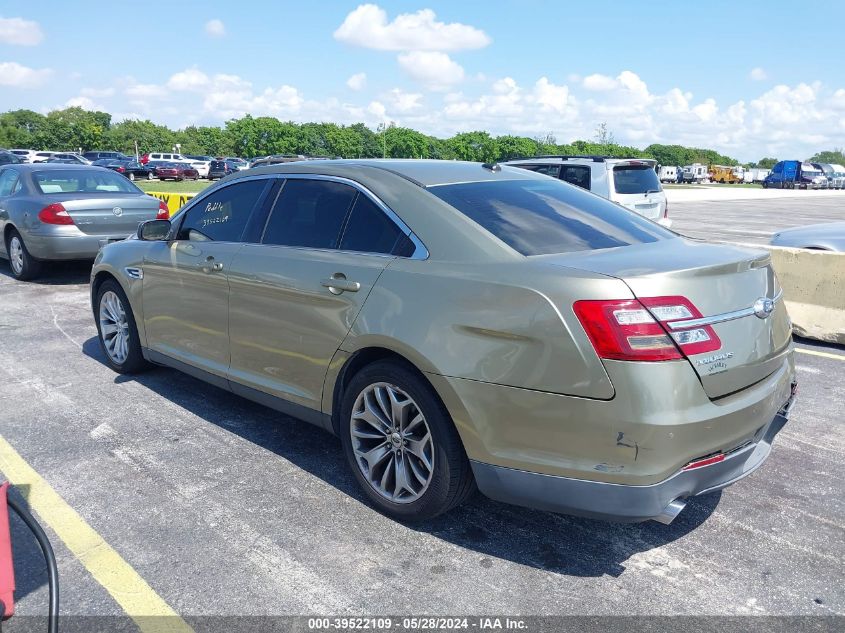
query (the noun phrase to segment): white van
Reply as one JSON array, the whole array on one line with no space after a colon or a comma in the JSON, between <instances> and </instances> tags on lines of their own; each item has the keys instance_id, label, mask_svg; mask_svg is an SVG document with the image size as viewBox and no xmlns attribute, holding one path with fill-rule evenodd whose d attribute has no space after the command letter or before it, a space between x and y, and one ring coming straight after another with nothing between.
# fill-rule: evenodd
<instances>
[{"instance_id":1,"label":"white van","mask_svg":"<svg viewBox=\"0 0 845 633\"><path fill-rule=\"evenodd\" d=\"M142 165L150 161L163 161L189 164L194 162L179 153L167 152L151 152L144 155L141 160Z\"/></svg>"},{"instance_id":2,"label":"white van","mask_svg":"<svg viewBox=\"0 0 845 633\"><path fill-rule=\"evenodd\" d=\"M625 159L600 156L543 156L535 158L510 161L503 164L527 169L555 177L581 187L619 204L666 227L671 226L666 198L656 171L656 161L651 159Z\"/></svg>"}]
</instances>

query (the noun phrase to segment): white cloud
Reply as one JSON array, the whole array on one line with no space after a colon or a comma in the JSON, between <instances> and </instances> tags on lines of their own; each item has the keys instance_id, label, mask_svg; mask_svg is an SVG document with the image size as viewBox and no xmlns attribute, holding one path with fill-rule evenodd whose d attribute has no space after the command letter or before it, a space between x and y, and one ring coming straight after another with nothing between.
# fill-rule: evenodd
<instances>
[{"instance_id":1,"label":"white cloud","mask_svg":"<svg viewBox=\"0 0 845 633\"><path fill-rule=\"evenodd\" d=\"M535 100L543 110L556 112L562 115L568 108L572 107L568 86L564 85L556 85L552 83L545 77L541 77L536 83L534 89Z\"/></svg>"},{"instance_id":2,"label":"white cloud","mask_svg":"<svg viewBox=\"0 0 845 633\"><path fill-rule=\"evenodd\" d=\"M593 91L610 91L617 87L617 81L608 76L600 74L591 74L583 79L583 85L585 89Z\"/></svg>"},{"instance_id":3,"label":"white cloud","mask_svg":"<svg viewBox=\"0 0 845 633\"><path fill-rule=\"evenodd\" d=\"M413 51L398 55L398 63L411 78L432 90L444 90L451 86L460 82L464 79L464 71L462 67L451 59L446 53L431 51Z\"/></svg>"},{"instance_id":4,"label":"white cloud","mask_svg":"<svg viewBox=\"0 0 845 633\"><path fill-rule=\"evenodd\" d=\"M399 14L389 23L386 10L374 4L362 4L348 14L343 22L334 33L335 39L345 43L370 49L393 51L452 51L483 48L489 44L491 40L483 31L474 27L458 23L447 24L436 20L436 14L430 9L422 9L414 13Z\"/></svg>"},{"instance_id":5,"label":"white cloud","mask_svg":"<svg viewBox=\"0 0 845 633\"><path fill-rule=\"evenodd\" d=\"M33 46L37 45L42 41L44 36L39 24L37 22L24 19L18 17L12 18L5 18L0 15L0 44L28 46Z\"/></svg>"},{"instance_id":6,"label":"white cloud","mask_svg":"<svg viewBox=\"0 0 845 633\"><path fill-rule=\"evenodd\" d=\"M165 97L167 94L167 89L163 86L155 84L134 84L127 87L124 92L130 98L145 100L146 99L157 99Z\"/></svg>"},{"instance_id":7,"label":"white cloud","mask_svg":"<svg viewBox=\"0 0 845 633\"><path fill-rule=\"evenodd\" d=\"M204 29L207 35L214 38L220 38L226 36L226 30L223 21L219 19L211 19L205 23Z\"/></svg>"},{"instance_id":8,"label":"white cloud","mask_svg":"<svg viewBox=\"0 0 845 633\"><path fill-rule=\"evenodd\" d=\"M418 110L422 107L423 94L419 93L407 93L398 88L395 88L383 96L388 105L387 109L392 113L404 114Z\"/></svg>"},{"instance_id":9,"label":"white cloud","mask_svg":"<svg viewBox=\"0 0 845 633\"><path fill-rule=\"evenodd\" d=\"M751 70L749 75L751 80L758 81L762 81L767 79L767 74L764 68L756 67Z\"/></svg>"},{"instance_id":10,"label":"white cloud","mask_svg":"<svg viewBox=\"0 0 845 633\"><path fill-rule=\"evenodd\" d=\"M346 84L351 90L358 91L362 90L366 86L367 76L365 72L361 72L352 75L347 79Z\"/></svg>"},{"instance_id":11,"label":"white cloud","mask_svg":"<svg viewBox=\"0 0 845 633\"><path fill-rule=\"evenodd\" d=\"M35 88L45 83L54 72L50 69L46 68L42 69L35 69L13 62L0 62L0 85L25 88Z\"/></svg>"},{"instance_id":12,"label":"white cloud","mask_svg":"<svg viewBox=\"0 0 845 633\"><path fill-rule=\"evenodd\" d=\"M91 87L81 89L80 94L85 97L96 98L110 97L115 94L115 90L113 87L103 88L89 88Z\"/></svg>"},{"instance_id":13,"label":"white cloud","mask_svg":"<svg viewBox=\"0 0 845 633\"><path fill-rule=\"evenodd\" d=\"M96 102L88 96L77 96L66 101L63 107L79 107L86 110L97 111L103 111L104 107Z\"/></svg>"},{"instance_id":14,"label":"white cloud","mask_svg":"<svg viewBox=\"0 0 845 633\"><path fill-rule=\"evenodd\" d=\"M203 90L209 85L210 81L207 75L195 67L176 73L171 76L167 83L167 88L174 90L194 91Z\"/></svg>"}]
</instances>

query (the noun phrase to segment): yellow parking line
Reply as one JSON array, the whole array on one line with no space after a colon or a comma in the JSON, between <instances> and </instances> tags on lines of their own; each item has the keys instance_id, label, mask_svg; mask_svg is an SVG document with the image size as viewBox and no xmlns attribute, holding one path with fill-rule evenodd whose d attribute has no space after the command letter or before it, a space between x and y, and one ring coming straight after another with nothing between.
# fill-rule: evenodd
<instances>
[{"instance_id":1,"label":"yellow parking line","mask_svg":"<svg viewBox=\"0 0 845 633\"><path fill-rule=\"evenodd\" d=\"M143 633L194 633L192 629L109 544L24 460L0 434L0 469L13 485L28 486L27 503L55 533L98 582L102 585L128 615L132 618Z\"/></svg>"},{"instance_id":2,"label":"yellow parking line","mask_svg":"<svg viewBox=\"0 0 845 633\"><path fill-rule=\"evenodd\" d=\"M836 354L800 348L795 348L795 351L799 353L838 360L841 361L845 361L845 354Z\"/></svg>"}]
</instances>

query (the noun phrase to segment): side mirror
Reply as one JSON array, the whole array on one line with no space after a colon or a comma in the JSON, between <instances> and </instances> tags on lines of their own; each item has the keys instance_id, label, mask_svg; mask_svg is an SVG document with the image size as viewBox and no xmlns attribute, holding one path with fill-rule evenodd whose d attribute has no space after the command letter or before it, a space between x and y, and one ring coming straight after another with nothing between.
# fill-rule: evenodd
<instances>
[{"instance_id":1,"label":"side mirror","mask_svg":"<svg viewBox=\"0 0 845 633\"><path fill-rule=\"evenodd\" d=\"M167 239L171 229L171 221L163 219L154 219L140 223L138 228L137 235L138 239L146 241L163 241Z\"/></svg>"}]
</instances>

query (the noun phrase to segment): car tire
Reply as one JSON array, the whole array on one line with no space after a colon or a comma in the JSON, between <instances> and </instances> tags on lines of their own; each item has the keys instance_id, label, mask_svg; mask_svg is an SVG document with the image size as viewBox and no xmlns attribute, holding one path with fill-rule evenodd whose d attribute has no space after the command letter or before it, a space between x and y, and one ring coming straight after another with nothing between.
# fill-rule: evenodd
<instances>
[{"instance_id":1,"label":"car tire","mask_svg":"<svg viewBox=\"0 0 845 633\"><path fill-rule=\"evenodd\" d=\"M119 374L134 374L148 367L148 363L143 356L138 332L131 306L123 289L116 280L110 279L103 282L98 289L95 306L95 318L100 345L109 366Z\"/></svg>"},{"instance_id":2,"label":"car tire","mask_svg":"<svg viewBox=\"0 0 845 633\"><path fill-rule=\"evenodd\" d=\"M136 177L134 172L130 172L129 176L129 180L134 182L136 178Z\"/></svg>"},{"instance_id":3,"label":"car tire","mask_svg":"<svg viewBox=\"0 0 845 633\"><path fill-rule=\"evenodd\" d=\"M447 410L428 382L408 365L394 361L377 361L356 373L343 393L341 404L340 433L345 455L353 474L369 500L379 511L399 521L423 521L448 511L466 500L476 489L470 465L458 433Z\"/></svg>"},{"instance_id":4,"label":"car tire","mask_svg":"<svg viewBox=\"0 0 845 633\"><path fill-rule=\"evenodd\" d=\"M31 280L37 277L41 274L43 267L43 262L33 257L29 252L20 233L16 229L12 229L7 235L6 244L6 251L8 255L10 267L13 277L20 281L26 281Z\"/></svg>"},{"instance_id":5,"label":"car tire","mask_svg":"<svg viewBox=\"0 0 845 633\"><path fill-rule=\"evenodd\" d=\"M153 174L152 172L148 172L146 178L148 181L152 181L153 179Z\"/></svg>"}]
</instances>

